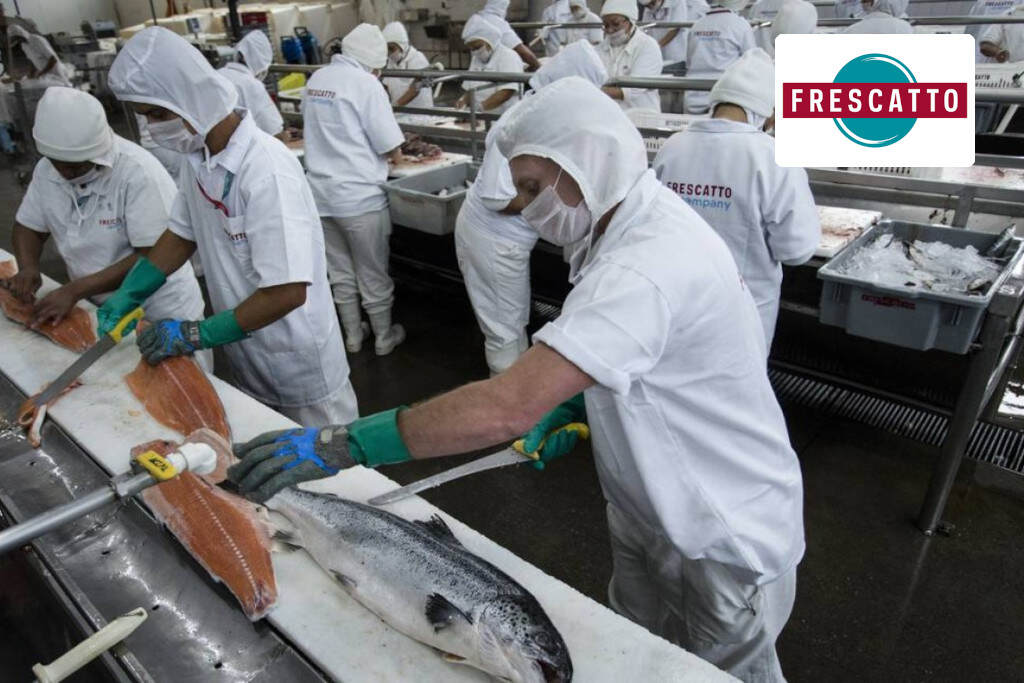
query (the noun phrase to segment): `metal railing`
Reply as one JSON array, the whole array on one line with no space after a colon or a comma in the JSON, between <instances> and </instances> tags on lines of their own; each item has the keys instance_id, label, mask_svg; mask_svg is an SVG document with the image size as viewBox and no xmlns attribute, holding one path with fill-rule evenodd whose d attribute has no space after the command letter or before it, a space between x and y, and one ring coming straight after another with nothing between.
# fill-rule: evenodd
<instances>
[{"instance_id":1,"label":"metal railing","mask_svg":"<svg viewBox=\"0 0 1024 683\"><path fill-rule=\"evenodd\" d=\"M945 25L956 26L1024 23L1024 15L1011 16L1005 15L977 16L963 15L954 15L950 16L911 16L904 19L913 25ZM514 29L537 30L548 27L571 29L587 29L602 28L603 24L596 22L561 22L540 21L536 22L514 22L510 24ZM696 21L672 22L668 21L641 21L636 24L640 29L657 28L691 28ZM843 27L852 25L858 22L860 18L818 18L817 27ZM752 26L764 26L771 25L771 19L747 19ZM957 0L929 0L936 2L948 2Z\"/></svg>"}]
</instances>

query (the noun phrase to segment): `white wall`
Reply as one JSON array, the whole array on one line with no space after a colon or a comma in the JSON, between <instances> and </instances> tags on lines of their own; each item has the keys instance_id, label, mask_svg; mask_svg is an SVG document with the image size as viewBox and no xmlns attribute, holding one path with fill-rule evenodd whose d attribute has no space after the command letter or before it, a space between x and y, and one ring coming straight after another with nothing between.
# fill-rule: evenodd
<instances>
[{"instance_id":1,"label":"white wall","mask_svg":"<svg viewBox=\"0 0 1024 683\"><path fill-rule=\"evenodd\" d=\"M65 32L71 34L81 34L80 23L86 20L116 20L114 0L18 0L21 16L34 20L42 33ZM16 16L13 0L1 0L7 16Z\"/></svg>"}]
</instances>

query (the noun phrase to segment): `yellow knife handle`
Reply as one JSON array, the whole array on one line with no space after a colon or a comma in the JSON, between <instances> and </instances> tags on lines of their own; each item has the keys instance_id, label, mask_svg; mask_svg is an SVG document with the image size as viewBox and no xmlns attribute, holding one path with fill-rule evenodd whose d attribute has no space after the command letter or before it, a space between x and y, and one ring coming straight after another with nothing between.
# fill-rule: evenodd
<instances>
[{"instance_id":1,"label":"yellow knife handle","mask_svg":"<svg viewBox=\"0 0 1024 683\"><path fill-rule=\"evenodd\" d=\"M147 451L135 457L135 461L152 476L159 481L165 481L174 478L179 473L171 462L161 455L154 451Z\"/></svg>"},{"instance_id":2,"label":"yellow knife handle","mask_svg":"<svg viewBox=\"0 0 1024 683\"><path fill-rule=\"evenodd\" d=\"M560 432L576 432L581 439L589 439L590 435L590 431L588 425L584 423L577 422L566 425L550 432L540 443L536 451L528 454L524 449L524 439L519 439L513 443L512 447L520 453L534 460L540 460L540 452L549 438L554 435Z\"/></svg>"},{"instance_id":3,"label":"yellow knife handle","mask_svg":"<svg viewBox=\"0 0 1024 683\"><path fill-rule=\"evenodd\" d=\"M144 311L142 307L138 307L121 319L113 329L109 333L110 337L117 343L121 341L125 333L126 328L132 323L136 323L144 317Z\"/></svg>"}]
</instances>

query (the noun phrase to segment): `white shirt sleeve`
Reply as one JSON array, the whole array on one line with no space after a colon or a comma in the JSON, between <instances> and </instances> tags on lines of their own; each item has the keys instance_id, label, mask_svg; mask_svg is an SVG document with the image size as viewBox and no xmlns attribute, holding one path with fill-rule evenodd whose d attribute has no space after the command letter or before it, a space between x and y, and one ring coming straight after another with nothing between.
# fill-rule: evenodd
<instances>
[{"instance_id":1,"label":"white shirt sleeve","mask_svg":"<svg viewBox=\"0 0 1024 683\"><path fill-rule=\"evenodd\" d=\"M494 72L523 72L525 64L516 52L510 50L498 50L492 59L496 60ZM515 83L502 83L497 85L496 90L510 90L518 92L520 88L519 84Z\"/></svg>"},{"instance_id":2,"label":"white shirt sleeve","mask_svg":"<svg viewBox=\"0 0 1024 683\"><path fill-rule=\"evenodd\" d=\"M284 129L283 117L267 91L264 85L254 78L251 91L246 99L253 116L254 123L262 130L271 135L276 135Z\"/></svg>"},{"instance_id":3,"label":"white shirt sleeve","mask_svg":"<svg viewBox=\"0 0 1024 683\"><path fill-rule=\"evenodd\" d=\"M41 173L37 168L46 160L41 160L37 165L36 170L19 207L16 213L16 222L34 231L42 233L50 233L50 229L47 225L43 208L45 199L41 189L42 183L50 181L40 177Z\"/></svg>"},{"instance_id":4,"label":"white shirt sleeve","mask_svg":"<svg viewBox=\"0 0 1024 683\"><path fill-rule=\"evenodd\" d=\"M644 40L635 57L629 76L638 78L660 76L662 69L663 61L661 51L655 39L651 38L648 40ZM629 108L638 108L660 110L660 97L657 90L651 90L631 88L623 88L623 94L624 100Z\"/></svg>"},{"instance_id":5,"label":"white shirt sleeve","mask_svg":"<svg viewBox=\"0 0 1024 683\"><path fill-rule=\"evenodd\" d=\"M509 48L514 49L523 42L515 31L506 20L497 20L500 21L500 30L502 31L501 40L502 44Z\"/></svg>"},{"instance_id":6,"label":"white shirt sleeve","mask_svg":"<svg viewBox=\"0 0 1024 683\"><path fill-rule=\"evenodd\" d=\"M1002 48L1005 44L1005 39L1004 26L999 24L994 24L988 26L982 33L979 38L979 42L990 42Z\"/></svg>"},{"instance_id":7,"label":"white shirt sleeve","mask_svg":"<svg viewBox=\"0 0 1024 683\"><path fill-rule=\"evenodd\" d=\"M738 33L737 38L740 48L741 55L745 53L756 46L756 41L751 27L746 21L741 18L742 24L738 24Z\"/></svg>"},{"instance_id":8,"label":"white shirt sleeve","mask_svg":"<svg viewBox=\"0 0 1024 683\"><path fill-rule=\"evenodd\" d=\"M298 282L313 283L314 277L311 247L314 231L322 231L319 217L309 209L304 200L303 178L281 173L275 173L251 188L246 199L244 210L246 218L244 225L251 253L252 265L258 277L258 288L264 288Z\"/></svg>"},{"instance_id":9,"label":"white shirt sleeve","mask_svg":"<svg viewBox=\"0 0 1024 683\"><path fill-rule=\"evenodd\" d=\"M188 202L185 196L186 192L180 190L176 195L172 205L167 227L173 233L184 239L195 242L196 239L189 210ZM195 183L189 162L183 161L181 183ZM185 188L184 184L179 187Z\"/></svg>"},{"instance_id":10,"label":"white shirt sleeve","mask_svg":"<svg viewBox=\"0 0 1024 683\"><path fill-rule=\"evenodd\" d=\"M765 223L766 239L773 258L787 265L799 265L810 259L820 242L820 224L816 205L808 183L806 171L801 168L778 168L777 185L765 198L766 204L762 209L762 216Z\"/></svg>"},{"instance_id":11,"label":"white shirt sleeve","mask_svg":"<svg viewBox=\"0 0 1024 683\"><path fill-rule=\"evenodd\" d=\"M395 118L388 94L382 86L368 93L365 106L360 113L361 122L373 149L379 155L385 154L404 143L405 138Z\"/></svg>"},{"instance_id":12,"label":"white shirt sleeve","mask_svg":"<svg viewBox=\"0 0 1024 683\"><path fill-rule=\"evenodd\" d=\"M126 231L130 245L134 248L145 248L153 246L167 228L172 203L167 200L155 181L139 168L130 180L126 188L124 212Z\"/></svg>"},{"instance_id":13,"label":"white shirt sleeve","mask_svg":"<svg viewBox=\"0 0 1024 683\"><path fill-rule=\"evenodd\" d=\"M570 293L565 301L561 315L554 321L544 326L534 337L534 341L547 344L601 385L621 395L627 393L632 382L638 377L650 371L658 362L666 347L672 326L672 315L668 302L660 290L648 279L634 270L615 264L602 264L594 267Z\"/></svg>"}]
</instances>

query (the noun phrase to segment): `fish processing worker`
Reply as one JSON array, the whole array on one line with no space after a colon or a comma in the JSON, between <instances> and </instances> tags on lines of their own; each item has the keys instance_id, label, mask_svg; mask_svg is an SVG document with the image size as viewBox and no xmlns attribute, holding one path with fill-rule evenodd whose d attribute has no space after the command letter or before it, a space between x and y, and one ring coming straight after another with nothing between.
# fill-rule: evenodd
<instances>
[{"instance_id":1,"label":"fish processing worker","mask_svg":"<svg viewBox=\"0 0 1024 683\"><path fill-rule=\"evenodd\" d=\"M423 53L411 45L406 29L402 23L395 21L386 25L382 32L387 43L388 57L388 69L423 70L430 68L429 62ZM430 87L415 79L388 77L382 81L389 94L391 102L394 106L433 107L433 95Z\"/></svg>"},{"instance_id":2,"label":"fish processing worker","mask_svg":"<svg viewBox=\"0 0 1024 683\"><path fill-rule=\"evenodd\" d=\"M90 299L100 304L116 289L141 255L148 253L165 229L177 189L172 179L156 159L139 146L113 133L101 103L94 96L74 88L49 87L38 104L33 130L34 143L43 157L36 165L32 178L16 215L12 241L19 272L5 284L22 301L35 301L31 325L61 321L79 300ZM201 316L205 307L192 267L187 264L169 277L165 286L141 302L149 320L156 320L175 315ZM45 243L51 236L66 266L70 281L36 301L35 295L42 283L39 265ZM213 371L209 352L200 357L206 369Z\"/></svg>"},{"instance_id":3,"label":"fish processing worker","mask_svg":"<svg viewBox=\"0 0 1024 683\"><path fill-rule=\"evenodd\" d=\"M729 67L710 92L712 118L693 122L686 131L672 135L658 153L652 166L662 183L688 203L724 239L757 306L768 349L771 345L778 313L783 265L800 265L811 258L820 241L820 225L817 210L804 168L782 168L775 163L774 140L761 129L774 110L774 63L765 51L755 47Z\"/></svg>"},{"instance_id":4,"label":"fish processing worker","mask_svg":"<svg viewBox=\"0 0 1024 683\"><path fill-rule=\"evenodd\" d=\"M236 48L239 54L239 61L227 64L217 71L235 86L239 94L238 106L247 109L258 128L269 134L285 140L283 119L280 112L270 96L263 82L273 59L273 51L268 38L261 30L251 30L237 43Z\"/></svg>"},{"instance_id":5,"label":"fish processing worker","mask_svg":"<svg viewBox=\"0 0 1024 683\"><path fill-rule=\"evenodd\" d=\"M45 88L53 85L71 87L69 75L73 73L73 68L61 62L53 48L45 37L38 33L31 32L21 25L14 24L9 27L8 34L11 48L20 47L21 51L32 65L32 69L22 80L23 87L30 88Z\"/></svg>"},{"instance_id":6,"label":"fish processing worker","mask_svg":"<svg viewBox=\"0 0 1024 683\"><path fill-rule=\"evenodd\" d=\"M367 313L374 336L375 354L386 355L405 339L404 327L392 323L394 284L388 273L390 235L392 230L387 195L381 186L388 178L388 160L400 162L404 136L395 119L386 91L375 75L387 62L387 46L379 27L364 23L354 28L342 41L342 54L333 56L330 65L317 70L308 82L303 94L303 114L307 175L324 228L328 276L344 332L347 351L360 352L366 330L362 321L360 302Z\"/></svg>"},{"instance_id":7,"label":"fish processing worker","mask_svg":"<svg viewBox=\"0 0 1024 683\"><path fill-rule=\"evenodd\" d=\"M903 5L897 0L863 0L862 3L865 13L859 21L843 29L840 33L851 34L910 34L914 32L909 22L897 17L902 13Z\"/></svg>"},{"instance_id":8,"label":"fish processing worker","mask_svg":"<svg viewBox=\"0 0 1024 683\"><path fill-rule=\"evenodd\" d=\"M673 75L684 76L686 72L687 42L687 31L683 28L676 27L672 28L649 28L647 33L657 41L662 51L663 63L662 73ZM639 0L643 8L642 22L684 22L688 20L688 8L685 0Z\"/></svg>"},{"instance_id":9,"label":"fish processing worker","mask_svg":"<svg viewBox=\"0 0 1024 683\"><path fill-rule=\"evenodd\" d=\"M462 38L471 53L471 61L468 70L482 72L522 72L525 68L523 62L513 50L502 44L500 30L476 13L467 21L462 32ZM486 81L471 81L467 80L462 82L463 89L467 91L456 103L457 108L470 106L471 98L477 109L495 114L502 113L518 101L521 88L519 83L497 83L488 88Z\"/></svg>"},{"instance_id":10,"label":"fish processing worker","mask_svg":"<svg viewBox=\"0 0 1024 683\"><path fill-rule=\"evenodd\" d=\"M688 76L695 78L718 79L728 67L747 51L755 47L755 38L749 22L738 14L746 6L746 0L716 0L708 12L691 27L688 49ZM709 93L705 91L686 91L685 96L685 112L699 114L707 112L709 107Z\"/></svg>"},{"instance_id":11,"label":"fish processing worker","mask_svg":"<svg viewBox=\"0 0 1024 683\"><path fill-rule=\"evenodd\" d=\"M637 5L634 0L606 0L601 10L604 38L598 49L610 77L633 77L640 78L660 75L662 71L662 59L661 50L656 40L637 28L636 23L638 18ZM641 109L658 112L662 109L658 90L606 86L601 89L624 109Z\"/></svg>"},{"instance_id":12,"label":"fish processing worker","mask_svg":"<svg viewBox=\"0 0 1024 683\"><path fill-rule=\"evenodd\" d=\"M124 45L109 70L109 84L113 93L147 118L153 141L186 154L181 186L172 208L168 226L150 252L136 263L119 289L98 311L100 333L108 331L118 320L162 286L167 276L180 269L198 247L215 315L200 321L177 316L161 321L138 336L142 356L153 365L170 356L190 354L201 348L224 347L237 388L298 422L335 415L345 421L356 419L358 410L327 281L323 234L314 199L298 161L283 143L257 128L247 110L236 108L237 92L185 39L162 27L152 27L139 32Z\"/></svg>"},{"instance_id":13,"label":"fish processing worker","mask_svg":"<svg viewBox=\"0 0 1024 683\"><path fill-rule=\"evenodd\" d=\"M264 434L235 450L242 459L227 475L257 501L305 479L324 477L356 464L373 466L471 451L508 441L527 431L525 447L547 462L572 450L576 433L564 431L541 443L548 432L582 419L591 427L596 468L607 500L613 562L608 601L623 615L744 680L784 681L774 644L793 607L797 565L804 551L801 473L781 411L765 372L766 349L756 308L722 239L648 168L644 142L625 114L588 81L570 76L545 87L511 111L498 134L497 146L509 161L518 194L512 205L544 239L559 235L586 241L585 256L569 273L574 284L557 319L534 335L534 345L504 373L463 387L411 407L381 412L350 424Z\"/></svg>"},{"instance_id":14,"label":"fish processing worker","mask_svg":"<svg viewBox=\"0 0 1024 683\"><path fill-rule=\"evenodd\" d=\"M784 0L769 28L759 31L757 35L758 40L764 42L761 46L770 56L774 57L775 51L775 40L779 35L788 34L811 34L815 32L818 16L816 7L806 0Z\"/></svg>"},{"instance_id":15,"label":"fish processing worker","mask_svg":"<svg viewBox=\"0 0 1024 683\"><path fill-rule=\"evenodd\" d=\"M456 254L471 305L484 337L485 359L492 375L504 372L529 347L526 330L530 309L530 256L539 236L521 215L508 213L507 208L517 194L507 162L494 143L502 118L489 130L482 164L474 183L470 186L456 220L455 235ZM607 80L607 73L594 48L584 39L568 46L546 62L531 78L530 85L535 90L559 79L574 75L584 77L598 87Z\"/></svg>"},{"instance_id":16,"label":"fish processing worker","mask_svg":"<svg viewBox=\"0 0 1024 683\"><path fill-rule=\"evenodd\" d=\"M569 45L580 40L586 40L596 47L603 39L603 28L580 28L570 28L562 29L565 35L565 44ZM569 0L569 6L571 14L570 22L579 23L593 23L598 24L602 23L600 16L589 10L586 0Z\"/></svg>"},{"instance_id":17,"label":"fish processing worker","mask_svg":"<svg viewBox=\"0 0 1024 683\"><path fill-rule=\"evenodd\" d=\"M564 46L569 44L570 38L567 29L545 26L538 34L545 47L545 56L549 58L557 55ZM572 11L570 7L570 0L553 0L542 12L541 21L553 24L569 23L574 21Z\"/></svg>"},{"instance_id":18,"label":"fish processing worker","mask_svg":"<svg viewBox=\"0 0 1024 683\"><path fill-rule=\"evenodd\" d=\"M472 16L480 17L498 29L502 44L516 52L530 71L540 68L540 62L530 48L523 42L507 20L507 12L511 0L486 0L484 8Z\"/></svg>"},{"instance_id":19,"label":"fish processing worker","mask_svg":"<svg viewBox=\"0 0 1024 683\"><path fill-rule=\"evenodd\" d=\"M981 53L997 62L1015 62L1024 61L1024 24L995 24L990 26L985 30L980 39L980 49ZM1024 20L1024 3L1016 7L1007 14Z\"/></svg>"}]
</instances>

